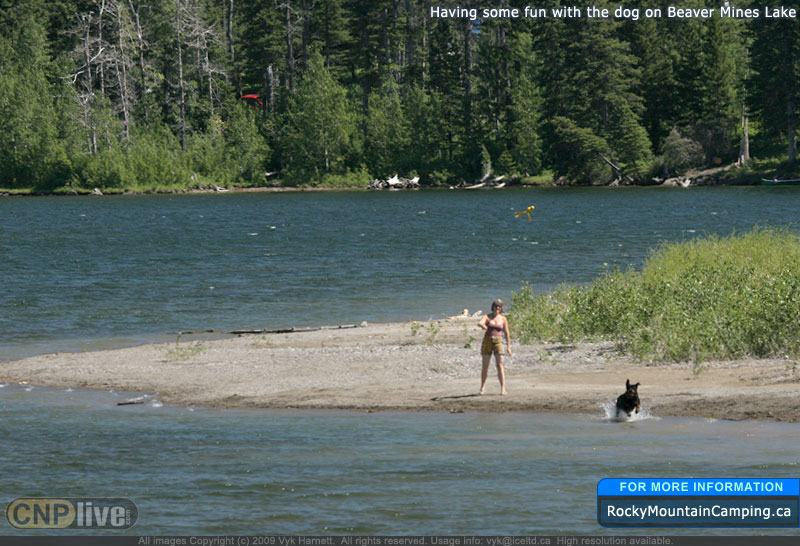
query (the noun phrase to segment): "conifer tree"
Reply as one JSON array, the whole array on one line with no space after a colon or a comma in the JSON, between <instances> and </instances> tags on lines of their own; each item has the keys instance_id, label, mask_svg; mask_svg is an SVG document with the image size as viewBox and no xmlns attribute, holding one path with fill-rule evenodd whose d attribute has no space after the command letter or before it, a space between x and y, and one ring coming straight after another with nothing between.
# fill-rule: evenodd
<instances>
[{"instance_id":1,"label":"conifer tree","mask_svg":"<svg viewBox=\"0 0 800 546\"><path fill-rule=\"evenodd\" d=\"M797 147L796 134L798 123L798 113L800 102L800 26L795 20L777 19L760 19L752 23L753 43L751 50L753 73L750 82L750 95L754 111L763 124L766 133L775 136L782 136L787 147L788 162L793 163L797 160ZM778 5L775 1L768 5Z\"/></svg>"},{"instance_id":2,"label":"conifer tree","mask_svg":"<svg viewBox=\"0 0 800 546\"><path fill-rule=\"evenodd\" d=\"M284 135L282 139L282 149L289 174L295 183L319 182L326 173L343 172L346 158L356 130L356 118L349 102L345 88L335 80L324 64L324 59L320 53L314 51L309 60L308 67L298 83L296 91L289 96L284 119Z\"/></svg>"},{"instance_id":3,"label":"conifer tree","mask_svg":"<svg viewBox=\"0 0 800 546\"><path fill-rule=\"evenodd\" d=\"M388 78L384 85L370 94L367 121L366 119L367 131L364 158L369 166L372 174L381 177L387 177L404 170L403 159L400 154L407 148L407 137L404 130L402 106L398 88L393 79Z\"/></svg>"},{"instance_id":4,"label":"conifer tree","mask_svg":"<svg viewBox=\"0 0 800 546\"><path fill-rule=\"evenodd\" d=\"M55 108L55 96L62 93L69 93L69 88L52 86L48 80L54 75L49 72L53 67L49 59L45 30L34 19L24 19L8 37L0 37L0 134L0 185L7 187L34 187L40 189L51 189L66 182L71 173L72 166L69 158L76 151L68 148L68 141L60 139L65 136L58 127L67 122L62 113Z\"/></svg>"}]
</instances>

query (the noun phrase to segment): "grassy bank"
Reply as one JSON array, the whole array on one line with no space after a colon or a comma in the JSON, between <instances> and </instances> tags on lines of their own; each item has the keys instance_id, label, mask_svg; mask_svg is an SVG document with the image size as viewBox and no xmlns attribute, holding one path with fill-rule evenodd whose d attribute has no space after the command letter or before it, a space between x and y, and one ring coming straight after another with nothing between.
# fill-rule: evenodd
<instances>
[{"instance_id":1,"label":"grassy bank","mask_svg":"<svg viewBox=\"0 0 800 546\"><path fill-rule=\"evenodd\" d=\"M651 253L641 271L613 271L584 286L563 286L551 293L536 295L527 284L514 295L511 317L515 330L524 342L551 340L565 342L592 339L614 339L627 351L640 358L678 361L795 355L800 353L800 237L787 229L757 229L727 238L712 237L685 242L666 244Z\"/></svg>"}]
</instances>

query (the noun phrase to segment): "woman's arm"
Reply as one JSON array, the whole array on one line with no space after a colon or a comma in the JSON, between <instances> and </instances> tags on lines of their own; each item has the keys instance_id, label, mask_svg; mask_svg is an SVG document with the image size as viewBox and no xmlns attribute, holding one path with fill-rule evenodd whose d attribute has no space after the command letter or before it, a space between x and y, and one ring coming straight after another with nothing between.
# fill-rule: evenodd
<instances>
[{"instance_id":1,"label":"woman's arm","mask_svg":"<svg viewBox=\"0 0 800 546\"><path fill-rule=\"evenodd\" d=\"M488 325L487 327L488 319L488 315L484 315L478 322L478 326L485 331L488 330Z\"/></svg>"},{"instance_id":2,"label":"woman's arm","mask_svg":"<svg viewBox=\"0 0 800 546\"><path fill-rule=\"evenodd\" d=\"M504 320L504 332L506 337L507 347L507 352L509 357L512 356L511 344L510 339L511 338L510 333L509 323L507 318L503 316Z\"/></svg>"}]
</instances>

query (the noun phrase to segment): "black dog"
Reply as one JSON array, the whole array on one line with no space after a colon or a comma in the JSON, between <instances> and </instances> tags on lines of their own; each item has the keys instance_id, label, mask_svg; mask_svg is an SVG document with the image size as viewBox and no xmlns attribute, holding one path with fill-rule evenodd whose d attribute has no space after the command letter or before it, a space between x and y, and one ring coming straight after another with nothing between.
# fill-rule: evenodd
<instances>
[{"instance_id":1,"label":"black dog","mask_svg":"<svg viewBox=\"0 0 800 546\"><path fill-rule=\"evenodd\" d=\"M638 414L640 410L640 400L638 394L638 387L641 383L631 384L629 380L626 380L626 392L618 397L616 404L616 416L619 417L620 411L624 411L629 418L633 409Z\"/></svg>"}]
</instances>

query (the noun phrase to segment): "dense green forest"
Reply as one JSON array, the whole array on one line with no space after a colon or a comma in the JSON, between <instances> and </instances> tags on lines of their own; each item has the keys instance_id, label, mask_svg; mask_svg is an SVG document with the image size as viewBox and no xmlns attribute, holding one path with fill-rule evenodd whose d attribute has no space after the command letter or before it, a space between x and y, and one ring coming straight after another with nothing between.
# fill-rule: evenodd
<instances>
[{"instance_id":1,"label":"dense green forest","mask_svg":"<svg viewBox=\"0 0 800 546\"><path fill-rule=\"evenodd\" d=\"M264 185L275 178L285 185L363 185L372 177L419 176L423 184L436 185L480 178L485 172L528 178L546 171L571 183L597 183L677 174L688 168L732 163L748 155L792 165L796 160L796 131L800 97L800 19L673 18L617 20L535 18L470 20L429 17L432 0L0 0L0 188L48 191L88 188L147 190L208 185ZM548 9L562 5L617 7L615 3L549 0L536 5ZM683 0L681 7L719 7L719 1ZM476 2L441 2L438 6L487 7ZM489 7L525 7L526 3L498 0ZM631 0L626 7L652 7L658 3ZM753 7L780 3L764 0Z\"/></svg>"}]
</instances>

